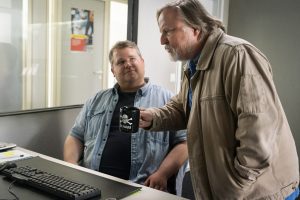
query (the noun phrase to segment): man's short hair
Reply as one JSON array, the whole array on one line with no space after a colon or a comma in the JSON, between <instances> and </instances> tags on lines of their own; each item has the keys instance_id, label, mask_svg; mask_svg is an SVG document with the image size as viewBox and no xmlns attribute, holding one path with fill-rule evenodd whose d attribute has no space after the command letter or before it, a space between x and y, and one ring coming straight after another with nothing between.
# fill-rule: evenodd
<instances>
[{"instance_id":1,"label":"man's short hair","mask_svg":"<svg viewBox=\"0 0 300 200\"><path fill-rule=\"evenodd\" d=\"M142 57L139 49L135 42L130 41L126 40L124 41L118 41L111 49L109 53L109 60L112 66L113 62L113 55L114 51L118 49L131 48L135 49L140 57Z\"/></svg>"}]
</instances>

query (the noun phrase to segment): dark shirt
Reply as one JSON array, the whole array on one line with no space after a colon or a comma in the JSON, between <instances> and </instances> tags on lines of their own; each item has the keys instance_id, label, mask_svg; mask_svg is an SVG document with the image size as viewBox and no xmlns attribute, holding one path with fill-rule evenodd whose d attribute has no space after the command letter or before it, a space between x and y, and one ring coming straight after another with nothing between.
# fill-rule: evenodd
<instances>
[{"instance_id":1,"label":"dark shirt","mask_svg":"<svg viewBox=\"0 0 300 200\"><path fill-rule=\"evenodd\" d=\"M135 92L125 93L118 91L119 95L119 100L114 111L111 123L109 135L105 146L100 164L99 171L107 174L127 180L129 179L131 158L131 133L124 133L119 131L119 118L120 108L124 106L133 106L136 93Z\"/></svg>"}]
</instances>

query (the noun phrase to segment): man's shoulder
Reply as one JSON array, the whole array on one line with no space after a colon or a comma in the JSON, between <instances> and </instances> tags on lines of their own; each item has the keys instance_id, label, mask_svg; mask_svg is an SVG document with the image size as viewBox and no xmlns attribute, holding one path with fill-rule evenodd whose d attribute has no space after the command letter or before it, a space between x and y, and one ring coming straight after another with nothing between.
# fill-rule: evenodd
<instances>
[{"instance_id":1,"label":"man's shoulder","mask_svg":"<svg viewBox=\"0 0 300 200\"><path fill-rule=\"evenodd\" d=\"M107 89L101 90L88 99L88 102L94 103L92 102L98 102L100 100L104 100L112 96L114 92L113 89L114 88L111 88Z\"/></svg>"},{"instance_id":2,"label":"man's shoulder","mask_svg":"<svg viewBox=\"0 0 300 200\"><path fill-rule=\"evenodd\" d=\"M233 47L239 46L242 45L252 45L251 43L241 38L240 38L226 34L223 34L223 36L221 40L220 41L221 44L225 44L230 46Z\"/></svg>"},{"instance_id":3,"label":"man's shoulder","mask_svg":"<svg viewBox=\"0 0 300 200\"><path fill-rule=\"evenodd\" d=\"M171 91L161 86L153 84L149 84L149 83L143 88L142 88L140 93L138 94L144 97L142 98L140 98L140 105L144 107L160 107L166 104L174 95Z\"/></svg>"},{"instance_id":4,"label":"man's shoulder","mask_svg":"<svg viewBox=\"0 0 300 200\"><path fill-rule=\"evenodd\" d=\"M152 92L156 92L162 94L170 95L173 96L173 92L166 88L162 86L155 84L151 84L150 83L149 88Z\"/></svg>"},{"instance_id":5,"label":"man's shoulder","mask_svg":"<svg viewBox=\"0 0 300 200\"><path fill-rule=\"evenodd\" d=\"M219 43L220 44L219 47L224 48L225 48L228 50L233 50L236 52L241 52L239 51L246 52L253 54L255 51L255 54L259 53L265 60L268 60L266 56L256 47L251 43L248 41L244 39L229 35L225 34L223 34L223 36Z\"/></svg>"}]
</instances>

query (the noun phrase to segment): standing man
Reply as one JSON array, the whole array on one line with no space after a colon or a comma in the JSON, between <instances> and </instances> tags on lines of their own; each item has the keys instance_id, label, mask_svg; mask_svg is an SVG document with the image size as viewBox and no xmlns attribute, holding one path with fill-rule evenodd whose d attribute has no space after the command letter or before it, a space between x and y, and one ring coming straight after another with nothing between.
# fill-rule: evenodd
<instances>
[{"instance_id":1,"label":"standing man","mask_svg":"<svg viewBox=\"0 0 300 200\"><path fill-rule=\"evenodd\" d=\"M81 162L82 166L121 178L145 185L160 190L167 191L167 186L170 193L175 193L175 183L171 189L167 183L170 177L175 176L179 170L182 178L184 171L182 166L187 160L188 156L186 142L186 135L185 131L171 132L166 131L162 132L151 132L141 129L136 133L124 133L119 131L119 120L120 108L124 106L133 106L146 108L163 106L172 96L171 92L159 86L151 84L148 80L144 79L144 71L145 73L144 61L138 48L135 43L128 41L122 41L115 44L112 48L109 54L109 58L111 65L111 70L118 83L112 88L98 92L98 93L86 102L76 120L71 132L66 139L64 149L64 160L71 163L77 164ZM178 189L183 180L178 180Z\"/></svg>"},{"instance_id":2,"label":"standing man","mask_svg":"<svg viewBox=\"0 0 300 200\"><path fill-rule=\"evenodd\" d=\"M295 199L298 195L299 173L298 158L295 143L273 82L271 66L267 59L260 51L247 41L227 35L221 22L211 17L198 0L180 0L166 5L157 12L157 19L161 35L160 41L174 61L187 61L180 93L162 108L147 109L141 112L140 127L152 130L177 130L187 128L189 157L192 181L196 199Z\"/></svg>"}]
</instances>

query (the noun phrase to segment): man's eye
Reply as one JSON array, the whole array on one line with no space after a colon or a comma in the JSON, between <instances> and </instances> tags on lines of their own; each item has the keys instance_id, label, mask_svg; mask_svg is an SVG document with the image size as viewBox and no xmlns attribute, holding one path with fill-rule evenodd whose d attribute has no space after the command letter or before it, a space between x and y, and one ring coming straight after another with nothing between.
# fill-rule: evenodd
<instances>
[{"instance_id":1,"label":"man's eye","mask_svg":"<svg viewBox=\"0 0 300 200\"><path fill-rule=\"evenodd\" d=\"M117 65L124 65L125 61L121 60L122 61L119 61L118 60Z\"/></svg>"},{"instance_id":2,"label":"man's eye","mask_svg":"<svg viewBox=\"0 0 300 200\"><path fill-rule=\"evenodd\" d=\"M175 28L171 29L168 29L163 31L163 35L169 36L167 35L170 35L174 30L175 32Z\"/></svg>"},{"instance_id":3,"label":"man's eye","mask_svg":"<svg viewBox=\"0 0 300 200\"><path fill-rule=\"evenodd\" d=\"M130 58L130 62L135 62L136 60L136 58Z\"/></svg>"},{"instance_id":4,"label":"man's eye","mask_svg":"<svg viewBox=\"0 0 300 200\"><path fill-rule=\"evenodd\" d=\"M169 31L167 30L163 31L164 36L165 35L168 35Z\"/></svg>"}]
</instances>

